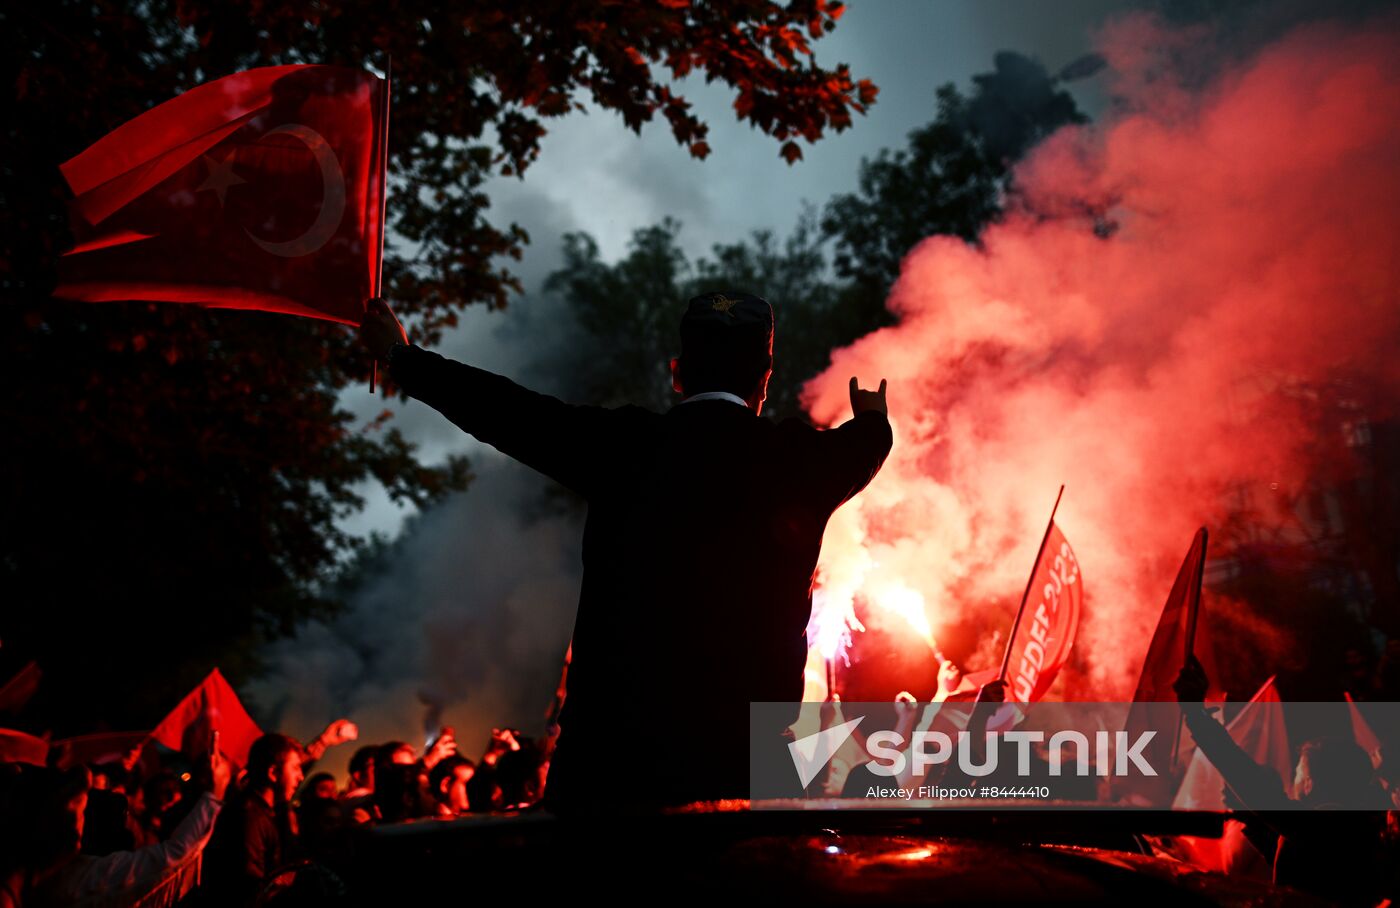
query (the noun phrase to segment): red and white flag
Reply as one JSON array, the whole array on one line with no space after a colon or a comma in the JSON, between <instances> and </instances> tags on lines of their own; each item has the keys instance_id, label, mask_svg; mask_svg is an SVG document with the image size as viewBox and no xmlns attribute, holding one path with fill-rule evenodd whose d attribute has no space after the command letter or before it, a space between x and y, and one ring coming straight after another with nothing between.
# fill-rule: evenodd
<instances>
[{"instance_id":1,"label":"red and white flag","mask_svg":"<svg viewBox=\"0 0 1400 908\"><path fill-rule=\"evenodd\" d=\"M1069 656L1077 631L1083 600L1083 585L1077 560L1068 542L1052 517L1007 651L1005 677L1008 684L1008 700L1023 703L1037 702L1043 698Z\"/></svg>"},{"instance_id":2,"label":"red and white flag","mask_svg":"<svg viewBox=\"0 0 1400 908\"><path fill-rule=\"evenodd\" d=\"M381 246L385 132L388 110L386 82L368 71L334 66L287 65L240 72L194 88L120 126L60 168L74 195L70 208L77 245L61 259L55 296L88 301L152 300L279 312L359 324L365 300L375 292Z\"/></svg>"}]
</instances>

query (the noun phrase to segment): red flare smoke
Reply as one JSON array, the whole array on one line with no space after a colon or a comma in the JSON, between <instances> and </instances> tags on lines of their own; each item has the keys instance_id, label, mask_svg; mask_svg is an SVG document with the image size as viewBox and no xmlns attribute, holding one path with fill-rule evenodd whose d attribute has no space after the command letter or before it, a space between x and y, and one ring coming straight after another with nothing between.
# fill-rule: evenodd
<instances>
[{"instance_id":1,"label":"red flare smoke","mask_svg":"<svg viewBox=\"0 0 1400 908\"><path fill-rule=\"evenodd\" d=\"M938 642L975 669L991 665L995 634L1005 634L1034 556L1047 499L1062 481L1068 486L1059 521L1074 543L1090 586L1075 659L1051 698L1127 698L1181 551L1198 525L1214 525L1242 495L1286 533L1297 523L1286 504L1308 476L1311 432L1299 391L1344 379L1358 390L1365 417L1389 417L1400 394L1400 279L1400 56L1394 19L1356 31L1317 25L1302 28L1195 88L1173 66L1184 40L1142 17L1106 30L1101 49L1115 71L1116 105L1095 126L1066 128L1045 142L1016 173L1020 196L976 248L950 237L931 237L910 252L887 304L900 321L834 354L831 368L806 387L810 415L828 426L848 417L847 378L887 379L896 446L877 481L832 519L821 560L826 622L865 598L865 624L884 620L927 648L905 619L878 607L889 596L903 609L917 596Z\"/></svg>"}]
</instances>

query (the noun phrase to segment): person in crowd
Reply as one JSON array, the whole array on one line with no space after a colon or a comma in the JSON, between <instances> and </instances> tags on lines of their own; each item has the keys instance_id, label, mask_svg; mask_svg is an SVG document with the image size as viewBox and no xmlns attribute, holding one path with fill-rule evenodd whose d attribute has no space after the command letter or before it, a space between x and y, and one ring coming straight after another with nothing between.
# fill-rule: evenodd
<instances>
[{"instance_id":1,"label":"person in crowd","mask_svg":"<svg viewBox=\"0 0 1400 908\"><path fill-rule=\"evenodd\" d=\"M180 780L172 770L165 769L147 779L143 784L143 811L138 818L143 831L140 844L147 844L163 840L174 824L170 820L178 813L183 792Z\"/></svg>"},{"instance_id":2,"label":"person in crowd","mask_svg":"<svg viewBox=\"0 0 1400 908\"><path fill-rule=\"evenodd\" d=\"M501 755L496 764L495 780L499 790L500 805L506 809L523 809L536 803L542 795L537 769L543 758L539 744L535 739L521 736L517 738L520 746Z\"/></svg>"},{"instance_id":3,"label":"person in crowd","mask_svg":"<svg viewBox=\"0 0 1400 908\"><path fill-rule=\"evenodd\" d=\"M378 747L373 760L374 789L372 798L374 821L389 822L433 816L437 813L436 802L431 793L429 774L440 762L456 753L455 734L451 728L444 727L420 757L413 746L404 741L391 741Z\"/></svg>"},{"instance_id":4,"label":"person in crowd","mask_svg":"<svg viewBox=\"0 0 1400 908\"><path fill-rule=\"evenodd\" d=\"M378 745L365 745L357 749L350 759L347 768L349 779L346 788L341 795L342 799L353 799L372 794L374 786L374 761L378 749Z\"/></svg>"},{"instance_id":5,"label":"person in crowd","mask_svg":"<svg viewBox=\"0 0 1400 908\"><path fill-rule=\"evenodd\" d=\"M130 774L120 762L114 760L90 765L89 770L92 775L92 791L111 791L125 794Z\"/></svg>"},{"instance_id":6,"label":"person in crowd","mask_svg":"<svg viewBox=\"0 0 1400 908\"><path fill-rule=\"evenodd\" d=\"M379 746L375 759L376 767L376 773L391 765L407 765L415 763L418 759L417 752L411 744L401 741L391 741Z\"/></svg>"},{"instance_id":7,"label":"person in crowd","mask_svg":"<svg viewBox=\"0 0 1400 908\"><path fill-rule=\"evenodd\" d=\"M95 788L90 790L85 815L82 854L99 856L122 851L134 851L136 847L136 838L131 829L129 804L126 796L120 793Z\"/></svg>"},{"instance_id":8,"label":"person in crowd","mask_svg":"<svg viewBox=\"0 0 1400 908\"><path fill-rule=\"evenodd\" d=\"M338 787L335 777L327 772L318 772L307 779L304 785L303 800L309 799L318 800L336 800Z\"/></svg>"},{"instance_id":9,"label":"person in crowd","mask_svg":"<svg viewBox=\"0 0 1400 908\"><path fill-rule=\"evenodd\" d=\"M250 748L243 790L228 803L219 817L206 853L204 889L211 905L247 905L252 903L264 881L295 854L295 840L290 812L292 799L303 779L304 750L298 742L281 734L269 733L258 738Z\"/></svg>"},{"instance_id":10,"label":"person in crowd","mask_svg":"<svg viewBox=\"0 0 1400 908\"><path fill-rule=\"evenodd\" d=\"M418 819L437 815L437 808L429 790L428 772L420 761L389 763L376 770L375 805L380 822L389 823Z\"/></svg>"},{"instance_id":11,"label":"person in crowd","mask_svg":"<svg viewBox=\"0 0 1400 908\"><path fill-rule=\"evenodd\" d=\"M897 721L896 730L905 743L906 761L904 771L894 779L898 787L917 787L931 781L927 771L916 774L913 760L907 757L916 734L930 731L938 720L944 703L955 695L965 695L978 690L956 662L939 656L938 660L939 668L936 676L935 691L929 702L920 710L916 696L908 691L901 691L895 698ZM841 789L842 797L863 797L863 792L873 785L889 784L888 779L876 776L866 763L853 769L843 782ZM945 724L944 732L956 732L956 727ZM934 772L934 781L944 770L940 768Z\"/></svg>"},{"instance_id":12,"label":"person in crowd","mask_svg":"<svg viewBox=\"0 0 1400 908\"><path fill-rule=\"evenodd\" d=\"M352 756L348 764L349 783L340 798L348 819L357 824L367 824L373 822L375 818L373 801L376 758L378 747L373 745L359 747Z\"/></svg>"},{"instance_id":13,"label":"person in crowd","mask_svg":"<svg viewBox=\"0 0 1400 908\"><path fill-rule=\"evenodd\" d=\"M299 853L307 859L317 863L343 870L348 862L352 848L346 804L337 797L337 782L330 773L321 772L314 775L304 784L296 810Z\"/></svg>"},{"instance_id":14,"label":"person in crowd","mask_svg":"<svg viewBox=\"0 0 1400 908\"><path fill-rule=\"evenodd\" d=\"M449 817L459 816L470 811L470 801L468 795L468 785L476 770L476 764L469 759L458 754L454 754L439 762L430 773L429 780L431 791L438 804L438 812L440 816Z\"/></svg>"},{"instance_id":15,"label":"person in crowd","mask_svg":"<svg viewBox=\"0 0 1400 908\"><path fill-rule=\"evenodd\" d=\"M1222 776L1236 802L1243 805L1246 834L1263 855L1272 859L1274 883L1296 887L1344 904L1373 905L1384 884L1382 853L1386 800L1366 753L1350 738L1331 737L1314 739L1303 744L1296 767L1293 799L1289 796L1276 772L1255 762L1204 707L1209 680L1200 662L1192 655L1173 684L1184 719L1197 745Z\"/></svg>"},{"instance_id":16,"label":"person in crowd","mask_svg":"<svg viewBox=\"0 0 1400 908\"><path fill-rule=\"evenodd\" d=\"M390 741L378 747L374 759L376 773L389 765L404 765L413 764L421 761L425 769L430 770L440 761L456 752L456 744L455 735L452 729L444 727L420 757L412 745L402 741Z\"/></svg>"},{"instance_id":17,"label":"person in crowd","mask_svg":"<svg viewBox=\"0 0 1400 908\"><path fill-rule=\"evenodd\" d=\"M85 767L65 770L11 763L0 764L0 908L22 908L37 888L80 853L90 777Z\"/></svg>"},{"instance_id":18,"label":"person in crowd","mask_svg":"<svg viewBox=\"0 0 1400 908\"><path fill-rule=\"evenodd\" d=\"M505 755L522 749L515 730L507 728L492 728L490 737L475 772L468 783L467 793L473 812L488 812L503 809L506 805L505 796L499 771L499 763Z\"/></svg>"},{"instance_id":19,"label":"person in crowd","mask_svg":"<svg viewBox=\"0 0 1400 908\"><path fill-rule=\"evenodd\" d=\"M220 753L209 754L200 782L202 790L193 807L165 840L139 849L107 849L107 844L120 841L125 830L124 812L93 808L103 800L92 795L121 799L107 792L90 792L82 835L83 845L81 855L63 865L39 888L35 902L40 905L69 906L100 903L111 908L133 905L149 900L169 903L190 891L198 877L199 861L219 815L232 773L230 764Z\"/></svg>"}]
</instances>

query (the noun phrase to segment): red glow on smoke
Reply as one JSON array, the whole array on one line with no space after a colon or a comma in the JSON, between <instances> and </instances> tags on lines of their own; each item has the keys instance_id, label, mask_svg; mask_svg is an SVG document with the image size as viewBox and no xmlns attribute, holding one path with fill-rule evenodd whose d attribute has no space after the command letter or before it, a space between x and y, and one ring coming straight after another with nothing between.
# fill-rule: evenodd
<instances>
[{"instance_id":1,"label":"red glow on smoke","mask_svg":"<svg viewBox=\"0 0 1400 908\"><path fill-rule=\"evenodd\" d=\"M832 653L845 617L903 639L911 650L940 646L969 669L996 665L1057 486L1068 485L1058 520L1079 556L1088 591L1074 656L1049 699L1128 697L1173 575L1198 525L1213 525L1240 493L1286 530L1291 518L1277 503L1305 480L1310 427L1290 390L1345 379L1361 390L1369 417L1391 416L1400 386L1400 58L1394 19L1355 32L1331 26L1305 27L1201 83L1188 80L1180 61L1192 38L1135 17L1104 32L1101 48L1114 72L1115 106L1093 126L1065 129L1045 142L1017 172L1023 200L973 248L952 237L932 237L911 251L887 304L900 321L834 354L832 367L806 388L811 416L827 426L848 418L847 379L887 379L896 446L876 482L832 519L821 561L823 650ZM931 694L931 677L890 679L890 686Z\"/></svg>"}]
</instances>

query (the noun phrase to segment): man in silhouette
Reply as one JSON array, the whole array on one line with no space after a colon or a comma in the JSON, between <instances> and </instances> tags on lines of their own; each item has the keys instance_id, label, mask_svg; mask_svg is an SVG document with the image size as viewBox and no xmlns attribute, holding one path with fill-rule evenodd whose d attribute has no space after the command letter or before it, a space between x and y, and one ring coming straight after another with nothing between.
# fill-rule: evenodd
<instances>
[{"instance_id":1,"label":"man in silhouette","mask_svg":"<svg viewBox=\"0 0 1400 908\"><path fill-rule=\"evenodd\" d=\"M412 346L387 305L372 299L360 333L373 355L387 363L393 383L476 437L582 495L589 504L583 543L584 572L560 735L546 789L547 801L560 812L746 797L751 735L778 753L784 728L750 728L749 702L801 700L811 595L823 531L831 513L870 483L893 444L882 379L878 391L862 391L851 378L852 419L835 429L819 430L796 418L776 423L760 416L772 368L773 312L766 300L744 293L709 293L690 300L680 323L681 354L670 363L679 403L662 415L633 405L614 408L569 405L490 373Z\"/></svg>"}]
</instances>

